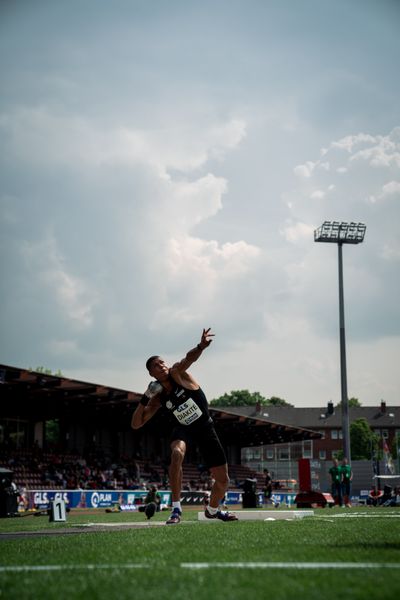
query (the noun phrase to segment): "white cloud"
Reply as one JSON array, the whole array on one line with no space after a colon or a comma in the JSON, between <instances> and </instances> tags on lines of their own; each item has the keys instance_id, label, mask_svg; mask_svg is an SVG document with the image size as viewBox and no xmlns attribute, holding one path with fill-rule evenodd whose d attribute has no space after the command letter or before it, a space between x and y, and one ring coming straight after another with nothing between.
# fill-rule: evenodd
<instances>
[{"instance_id":1,"label":"white cloud","mask_svg":"<svg viewBox=\"0 0 400 600\"><path fill-rule=\"evenodd\" d=\"M398 195L400 194L400 182L398 181L392 181L387 183L383 186L382 191L381 198L384 198L389 196Z\"/></svg>"},{"instance_id":2,"label":"white cloud","mask_svg":"<svg viewBox=\"0 0 400 600\"><path fill-rule=\"evenodd\" d=\"M299 165L294 168L294 172L297 176L305 178L310 178L315 168L318 163L317 162L307 161L307 162L301 165Z\"/></svg>"},{"instance_id":3,"label":"white cloud","mask_svg":"<svg viewBox=\"0 0 400 600\"><path fill-rule=\"evenodd\" d=\"M314 190L316 191L312 192L310 197L313 199L322 199L325 197L326 193L322 190Z\"/></svg>"},{"instance_id":4,"label":"white cloud","mask_svg":"<svg viewBox=\"0 0 400 600\"><path fill-rule=\"evenodd\" d=\"M88 118L76 115L60 115L42 107L33 109L29 108L16 109L13 113L3 113L0 117L0 128L9 139L9 150L19 158L31 163L42 164L48 167L52 164L97 166L118 164L123 165L144 165L152 167L162 177L168 177L168 171L172 169L188 173L203 166L211 158L222 158L226 152L238 146L246 134L246 124L243 120L235 118L221 123L209 122L187 123L178 119L167 127L154 129L144 129L125 126L101 126Z\"/></svg>"},{"instance_id":5,"label":"white cloud","mask_svg":"<svg viewBox=\"0 0 400 600\"><path fill-rule=\"evenodd\" d=\"M368 196L371 203L375 203L378 201L384 200L391 197L395 196L400 195L400 182L396 181L390 181L382 186L382 190L375 195Z\"/></svg>"},{"instance_id":6,"label":"white cloud","mask_svg":"<svg viewBox=\"0 0 400 600\"><path fill-rule=\"evenodd\" d=\"M400 240L392 240L392 241L385 243L382 250L381 255L385 260L392 261L400 261Z\"/></svg>"},{"instance_id":7,"label":"white cloud","mask_svg":"<svg viewBox=\"0 0 400 600\"><path fill-rule=\"evenodd\" d=\"M289 28L266 36L254 35L258 11L251 25L245 6L227 11L213 3L212 13L203 7L172 12L145 9L130 19L112 8L90 15L79 11L78 27L62 22L57 11L36 13L26 32L17 14L8 21L5 43L12 58L5 66L0 126L3 202L2 254L4 259L2 317L3 358L13 364L53 364L72 376L138 390L148 381L142 358L157 351L177 359L193 344L205 324L216 328L215 342L195 368L211 397L236 388L258 389L266 395L276 394L300 405L320 404L339 395L337 311L337 255L333 245L313 243L313 229L326 219L366 221L368 229L365 244L344 249L346 309L349 357L356 339L355 362L349 361L349 392L371 403L387 389L397 401L399 329L398 234L399 129L388 132L398 115L395 53L386 52L396 33L387 20L382 41L373 48L349 26L336 49L331 35L319 40L318 57L309 39L309 15L298 9L295 40ZM379 9L363 13L364 25L375 24ZM271 22L287 23L286 9L277 8ZM301 49L298 74L287 56ZM344 77L342 67L344 54L351 61ZM26 50L34 41L39 51L28 56ZM263 71L272 77L253 77ZM380 64L379 86L374 85ZM320 26L326 27L325 11Z\"/></svg>"},{"instance_id":8,"label":"white cloud","mask_svg":"<svg viewBox=\"0 0 400 600\"><path fill-rule=\"evenodd\" d=\"M58 249L54 236L50 235L41 242L33 243L24 242L21 251L30 271L34 272L38 283L45 286L50 299L57 303L65 317L78 329L85 329L93 324L93 310L98 300L96 292L82 279L68 271Z\"/></svg>"},{"instance_id":9,"label":"white cloud","mask_svg":"<svg viewBox=\"0 0 400 600\"><path fill-rule=\"evenodd\" d=\"M400 167L400 128L396 127L387 135L378 135L374 136L362 133L356 135L348 136L332 143L330 147L332 149L345 150L349 155L349 162L358 161L365 161L374 167Z\"/></svg>"},{"instance_id":10,"label":"white cloud","mask_svg":"<svg viewBox=\"0 0 400 600\"><path fill-rule=\"evenodd\" d=\"M298 222L293 225L289 225L284 228L281 233L285 238L288 242L295 244L300 242L309 241L313 236L314 226L302 222Z\"/></svg>"},{"instance_id":11,"label":"white cloud","mask_svg":"<svg viewBox=\"0 0 400 600\"><path fill-rule=\"evenodd\" d=\"M335 148L346 151L349 153L353 152L354 148L362 144L375 143L377 138L368 134L360 133L359 134L346 136L345 137L331 143L331 148Z\"/></svg>"}]
</instances>

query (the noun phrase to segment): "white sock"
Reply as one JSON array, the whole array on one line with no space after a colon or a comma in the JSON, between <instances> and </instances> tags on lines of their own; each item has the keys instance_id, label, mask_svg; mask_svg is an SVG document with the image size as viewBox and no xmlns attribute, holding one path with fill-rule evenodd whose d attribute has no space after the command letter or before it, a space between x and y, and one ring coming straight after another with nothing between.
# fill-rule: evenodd
<instances>
[{"instance_id":1,"label":"white sock","mask_svg":"<svg viewBox=\"0 0 400 600\"><path fill-rule=\"evenodd\" d=\"M213 515L217 513L218 509L218 508L211 507L210 504L207 508L208 512Z\"/></svg>"},{"instance_id":2,"label":"white sock","mask_svg":"<svg viewBox=\"0 0 400 600\"><path fill-rule=\"evenodd\" d=\"M173 509L177 508L182 512L181 506L181 502L179 501L175 501L177 502L172 502L172 507Z\"/></svg>"}]
</instances>

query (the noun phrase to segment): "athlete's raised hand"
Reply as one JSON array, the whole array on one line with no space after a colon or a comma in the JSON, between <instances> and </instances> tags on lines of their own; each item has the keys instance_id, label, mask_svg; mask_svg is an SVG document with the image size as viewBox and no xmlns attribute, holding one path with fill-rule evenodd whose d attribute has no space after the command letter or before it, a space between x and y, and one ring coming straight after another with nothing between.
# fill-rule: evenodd
<instances>
[{"instance_id":1,"label":"athlete's raised hand","mask_svg":"<svg viewBox=\"0 0 400 600\"><path fill-rule=\"evenodd\" d=\"M201 340L199 344L199 345L202 350L208 347L211 343L213 341L212 338L215 334L214 335L211 331L211 327L207 329L203 329Z\"/></svg>"}]
</instances>

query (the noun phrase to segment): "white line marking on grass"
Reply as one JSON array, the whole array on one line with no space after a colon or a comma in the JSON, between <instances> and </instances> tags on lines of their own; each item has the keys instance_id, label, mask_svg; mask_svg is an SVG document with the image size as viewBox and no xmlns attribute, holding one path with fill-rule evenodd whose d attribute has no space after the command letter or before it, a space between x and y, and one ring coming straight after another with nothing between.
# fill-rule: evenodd
<instances>
[{"instance_id":1,"label":"white line marking on grass","mask_svg":"<svg viewBox=\"0 0 400 600\"><path fill-rule=\"evenodd\" d=\"M330 520L331 519L340 518L400 518L400 513L398 514L372 514L358 513L355 513L351 514L337 514L329 515ZM322 515L316 518L329 518Z\"/></svg>"},{"instance_id":2,"label":"white line marking on grass","mask_svg":"<svg viewBox=\"0 0 400 600\"><path fill-rule=\"evenodd\" d=\"M180 563L179 567L185 569L190 569L194 570L219 568L236 569L296 569L298 570L311 569L400 569L400 563L354 563L345 562L327 563L321 562L317 563L309 562L228 562L217 563ZM37 572L44 572L76 570L84 571L141 569L154 568L161 565L156 565L144 563L125 563L121 564L113 563L115 564L47 565L7 565L0 566L0 573Z\"/></svg>"},{"instance_id":3,"label":"white line marking on grass","mask_svg":"<svg viewBox=\"0 0 400 600\"><path fill-rule=\"evenodd\" d=\"M225 563L181 563L181 568L194 569L225 568L256 569L367 569L390 568L396 569L400 568L400 563L351 563L345 562L327 563L319 562L321 563L292 562L239 562L231 563L227 562Z\"/></svg>"},{"instance_id":4,"label":"white line marking on grass","mask_svg":"<svg viewBox=\"0 0 400 600\"><path fill-rule=\"evenodd\" d=\"M97 564L67 565L26 565L0 566L0 572L23 572L46 571L80 570L100 570L123 569L144 569L155 566L153 565L142 563L126 563L124 564Z\"/></svg>"}]
</instances>

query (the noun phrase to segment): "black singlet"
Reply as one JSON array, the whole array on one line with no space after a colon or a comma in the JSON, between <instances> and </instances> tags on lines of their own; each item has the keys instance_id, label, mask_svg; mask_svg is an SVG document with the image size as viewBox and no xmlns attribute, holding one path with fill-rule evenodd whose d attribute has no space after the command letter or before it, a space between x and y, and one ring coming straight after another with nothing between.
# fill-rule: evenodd
<instances>
[{"instance_id":1,"label":"black singlet","mask_svg":"<svg viewBox=\"0 0 400 600\"><path fill-rule=\"evenodd\" d=\"M212 422L209 412L207 400L205 395L201 388L194 390L187 389L177 383L171 378L171 382L173 386L172 392L162 394L161 401L162 406L171 414L179 424L188 427L196 427L203 424Z\"/></svg>"}]
</instances>

